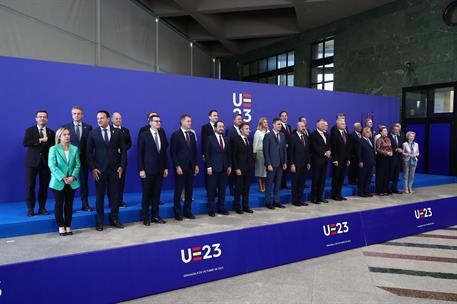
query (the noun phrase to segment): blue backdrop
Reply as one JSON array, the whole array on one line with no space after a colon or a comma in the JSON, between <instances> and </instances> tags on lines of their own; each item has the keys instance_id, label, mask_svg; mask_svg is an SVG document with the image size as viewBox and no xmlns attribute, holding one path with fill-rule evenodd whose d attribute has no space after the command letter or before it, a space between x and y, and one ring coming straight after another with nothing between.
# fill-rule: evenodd
<instances>
[{"instance_id":1,"label":"blue backdrop","mask_svg":"<svg viewBox=\"0 0 457 304\"><path fill-rule=\"evenodd\" d=\"M230 125L232 115L234 111L241 111L245 119L250 119L254 130L260 116L267 116L270 120L282 110L289 111L289 121L293 127L299 116L307 116L310 128L314 130L314 122L321 117L326 118L332 126L336 112L346 112L350 130L354 121L358 121L369 113L374 113L375 125L379 123L390 124L399 119L399 99L348 93L320 91L312 89L286 87L231 81L116 69L4 57L0 57L0 98L3 116L2 148L0 152L0 202L21 200L25 199L24 188L24 175L23 162L26 149L21 145L25 128L35 124L35 110L43 108L49 111L49 127L55 130L62 125L71 121L71 106L80 104L85 110L85 121L96 127L96 110L103 109L122 112L124 125L129 128L133 137L134 145L128 154L130 164L127 174L126 192L140 192L140 183L137 175L136 152L136 136L140 127L146 124L148 112L155 111L159 113L168 136L179 127L179 117L183 112L193 115L193 126L199 138L201 125L207 123L209 110L213 108L218 110L221 118ZM173 185L173 175L166 179L164 186L168 188ZM202 184L202 175L197 178L197 186Z\"/></svg>"}]
</instances>

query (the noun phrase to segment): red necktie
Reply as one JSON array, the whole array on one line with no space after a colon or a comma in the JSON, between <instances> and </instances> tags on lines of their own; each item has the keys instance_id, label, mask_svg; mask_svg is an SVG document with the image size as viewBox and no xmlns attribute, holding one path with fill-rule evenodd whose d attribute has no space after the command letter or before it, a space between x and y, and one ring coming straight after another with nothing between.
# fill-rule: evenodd
<instances>
[{"instance_id":1,"label":"red necktie","mask_svg":"<svg viewBox=\"0 0 457 304\"><path fill-rule=\"evenodd\" d=\"M305 146L304 136L302 135L300 136L302 144Z\"/></svg>"},{"instance_id":2,"label":"red necktie","mask_svg":"<svg viewBox=\"0 0 457 304\"><path fill-rule=\"evenodd\" d=\"M223 142L222 137L223 136L219 135L219 144L221 149L224 150L224 143Z\"/></svg>"}]
</instances>

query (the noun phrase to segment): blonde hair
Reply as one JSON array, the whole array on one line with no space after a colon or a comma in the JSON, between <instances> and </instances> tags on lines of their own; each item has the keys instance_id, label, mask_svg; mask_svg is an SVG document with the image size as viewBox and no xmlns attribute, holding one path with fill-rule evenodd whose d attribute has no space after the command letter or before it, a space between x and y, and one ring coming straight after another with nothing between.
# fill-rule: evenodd
<instances>
[{"instance_id":1,"label":"blonde hair","mask_svg":"<svg viewBox=\"0 0 457 304\"><path fill-rule=\"evenodd\" d=\"M61 127L63 128L60 128L56 131L55 144L56 145L60 144L60 138L63 132L66 131L70 132L71 131L67 128Z\"/></svg>"},{"instance_id":2,"label":"blonde hair","mask_svg":"<svg viewBox=\"0 0 457 304\"><path fill-rule=\"evenodd\" d=\"M406 139L408 139L410 135L412 135L416 136L416 133L413 131L408 131L406 134Z\"/></svg>"},{"instance_id":3,"label":"blonde hair","mask_svg":"<svg viewBox=\"0 0 457 304\"><path fill-rule=\"evenodd\" d=\"M261 117L259 120L257 128L257 130L263 131L267 131L268 130L268 126L267 128L263 128L263 122L264 120L268 121L269 120L265 117Z\"/></svg>"}]
</instances>

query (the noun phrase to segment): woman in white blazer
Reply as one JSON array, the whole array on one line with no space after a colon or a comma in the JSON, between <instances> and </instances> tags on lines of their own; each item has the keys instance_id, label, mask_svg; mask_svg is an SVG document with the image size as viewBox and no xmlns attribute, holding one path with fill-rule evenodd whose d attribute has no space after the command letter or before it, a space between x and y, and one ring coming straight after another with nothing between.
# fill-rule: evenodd
<instances>
[{"instance_id":1,"label":"woman in white blazer","mask_svg":"<svg viewBox=\"0 0 457 304\"><path fill-rule=\"evenodd\" d=\"M403 143L403 173L404 193L413 193L412 186L413 185L415 172L417 165L419 153L419 147L418 143L414 142L416 133L411 131L406 133L406 137L407 141Z\"/></svg>"}]
</instances>

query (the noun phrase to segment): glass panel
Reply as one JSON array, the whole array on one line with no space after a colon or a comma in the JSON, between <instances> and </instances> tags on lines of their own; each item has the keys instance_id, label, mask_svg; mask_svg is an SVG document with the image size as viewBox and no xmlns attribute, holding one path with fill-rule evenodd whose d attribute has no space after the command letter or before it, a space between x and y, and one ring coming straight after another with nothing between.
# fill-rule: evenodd
<instances>
[{"instance_id":1,"label":"glass panel","mask_svg":"<svg viewBox=\"0 0 457 304\"><path fill-rule=\"evenodd\" d=\"M289 73L288 75L287 73L287 85L290 86L294 86L294 75L293 73Z\"/></svg>"},{"instance_id":2,"label":"glass panel","mask_svg":"<svg viewBox=\"0 0 457 304\"><path fill-rule=\"evenodd\" d=\"M322 84L317 84L317 87L315 87L319 90L322 90L323 88L323 84L321 83Z\"/></svg>"},{"instance_id":3,"label":"glass panel","mask_svg":"<svg viewBox=\"0 0 457 304\"><path fill-rule=\"evenodd\" d=\"M427 92L425 91L406 92L405 97L405 112L407 118L425 118L427 111Z\"/></svg>"},{"instance_id":4,"label":"glass panel","mask_svg":"<svg viewBox=\"0 0 457 304\"><path fill-rule=\"evenodd\" d=\"M267 78L267 83L270 84L277 84L277 76L272 76Z\"/></svg>"},{"instance_id":5,"label":"glass panel","mask_svg":"<svg viewBox=\"0 0 457 304\"><path fill-rule=\"evenodd\" d=\"M324 57L329 57L334 56L334 41L333 39L325 42L325 52Z\"/></svg>"},{"instance_id":6,"label":"glass panel","mask_svg":"<svg viewBox=\"0 0 457 304\"><path fill-rule=\"evenodd\" d=\"M324 90L331 91L333 91L334 83L332 82L327 82L329 83L324 83Z\"/></svg>"},{"instance_id":7,"label":"glass panel","mask_svg":"<svg viewBox=\"0 0 457 304\"><path fill-rule=\"evenodd\" d=\"M287 74L280 74L282 75L278 75L278 84L281 85L285 85L283 86L287 85Z\"/></svg>"},{"instance_id":8,"label":"glass panel","mask_svg":"<svg viewBox=\"0 0 457 304\"><path fill-rule=\"evenodd\" d=\"M276 69L276 56L272 56L274 57L269 57L268 60L268 71L271 71Z\"/></svg>"},{"instance_id":9,"label":"glass panel","mask_svg":"<svg viewBox=\"0 0 457 304\"><path fill-rule=\"evenodd\" d=\"M286 61L287 55L285 52L284 54L282 54L278 55L278 69L283 68L285 68L287 63Z\"/></svg>"},{"instance_id":10,"label":"glass panel","mask_svg":"<svg viewBox=\"0 0 457 304\"><path fill-rule=\"evenodd\" d=\"M267 59L263 59L259 61L259 68L258 72L261 73L266 72L267 70Z\"/></svg>"},{"instance_id":11,"label":"glass panel","mask_svg":"<svg viewBox=\"0 0 457 304\"><path fill-rule=\"evenodd\" d=\"M334 79L334 75L333 70L335 69L332 67L328 67L331 65L325 65L324 73L324 81L333 81ZM332 65L333 67L333 64Z\"/></svg>"},{"instance_id":12,"label":"glass panel","mask_svg":"<svg viewBox=\"0 0 457 304\"><path fill-rule=\"evenodd\" d=\"M287 66L294 66L294 51L290 51L287 56Z\"/></svg>"},{"instance_id":13,"label":"glass panel","mask_svg":"<svg viewBox=\"0 0 457 304\"><path fill-rule=\"evenodd\" d=\"M446 113L453 113L454 111L454 88L438 88L440 89L435 89L434 94L434 109L433 113L435 114Z\"/></svg>"},{"instance_id":14,"label":"glass panel","mask_svg":"<svg viewBox=\"0 0 457 304\"><path fill-rule=\"evenodd\" d=\"M312 68L312 77L311 82L314 83L322 82L323 80L323 66L320 66Z\"/></svg>"},{"instance_id":15,"label":"glass panel","mask_svg":"<svg viewBox=\"0 0 457 304\"><path fill-rule=\"evenodd\" d=\"M258 74L258 61L254 61L256 62L252 62L250 65L250 75L253 75Z\"/></svg>"},{"instance_id":16,"label":"glass panel","mask_svg":"<svg viewBox=\"0 0 457 304\"><path fill-rule=\"evenodd\" d=\"M315 59L319 59L323 58L323 43L317 43L319 44L314 44L312 47L312 58Z\"/></svg>"},{"instance_id":17,"label":"glass panel","mask_svg":"<svg viewBox=\"0 0 457 304\"><path fill-rule=\"evenodd\" d=\"M246 77L244 76L249 76L249 64L245 64L247 65L243 65L243 76Z\"/></svg>"}]
</instances>

